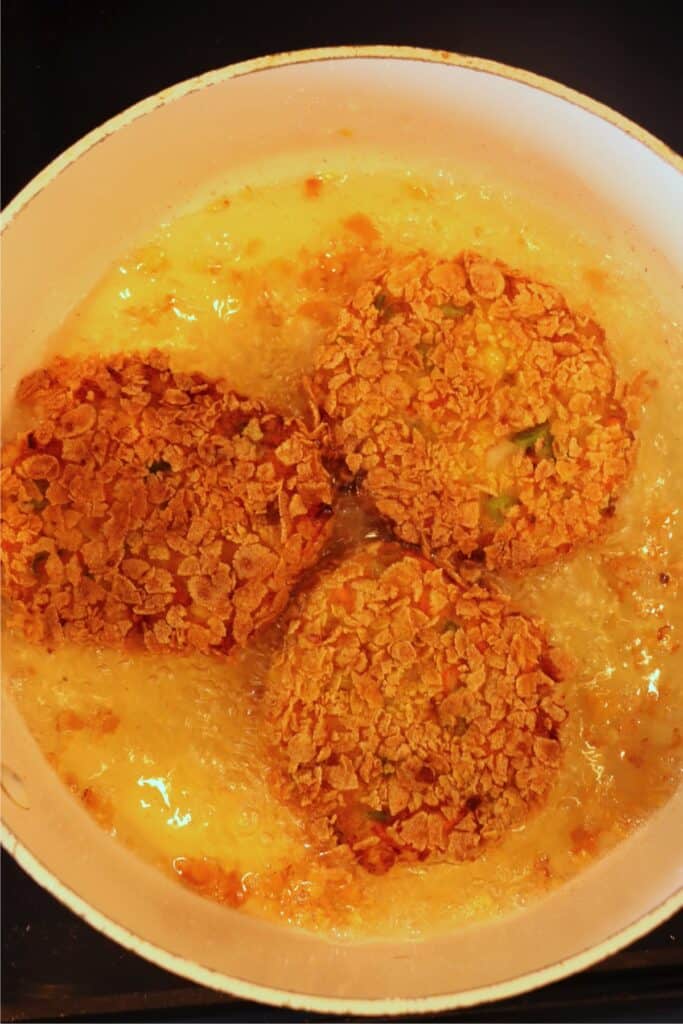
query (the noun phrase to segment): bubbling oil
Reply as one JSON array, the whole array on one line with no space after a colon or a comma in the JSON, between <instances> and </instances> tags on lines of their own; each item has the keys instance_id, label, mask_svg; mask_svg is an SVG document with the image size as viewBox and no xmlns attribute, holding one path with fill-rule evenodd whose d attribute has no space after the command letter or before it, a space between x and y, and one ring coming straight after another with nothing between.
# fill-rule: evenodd
<instances>
[{"instance_id":1,"label":"bubbling oil","mask_svg":"<svg viewBox=\"0 0 683 1024\"><path fill-rule=\"evenodd\" d=\"M497 257L561 288L573 308L590 311L606 329L614 359L625 378L644 370L659 382L655 396L643 412L637 466L608 539L568 560L505 583L524 610L547 620L553 640L572 655L576 668L566 696L570 712L564 764L547 805L520 830L470 864L398 865L385 875L346 874L311 849L303 821L275 800L269 788L259 702L268 658L280 641L280 625L229 661L195 655L176 657L66 646L48 654L10 633L3 636L5 676L31 731L56 770L105 829L164 871L188 882L187 863L209 864L212 877L237 877L243 911L344 937L417 937L511 910L569 879L623 838L669 797L681 779L683 659L679 643L683 614L676 581L683 555L679 518L683 496L680 432L683 386L680 324L648 280L641 251L501 186L464 184L453 175L380 166L351 173L301 157L301 167L285 180L216 188L117 261L51 340L50 352L70 355L163 349L176 367L228 378L236 388L287 410L306 408L302 379L311 371L313 353L358 283L379 268L388 251L422 249L441 256L466 248ZM340 505L329 560L383 528L348 498ZM229 890L216 884L199 890L218 898Z\"/></svg>"}]
</instances>

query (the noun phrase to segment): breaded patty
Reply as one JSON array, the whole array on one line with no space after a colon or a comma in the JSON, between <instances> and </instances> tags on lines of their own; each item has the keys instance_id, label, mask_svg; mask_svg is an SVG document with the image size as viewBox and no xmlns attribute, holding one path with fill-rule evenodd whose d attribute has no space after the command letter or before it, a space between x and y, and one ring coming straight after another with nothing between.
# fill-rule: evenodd
<instances>
[{"instance_id":1,"label":"breaded patty","mask_svg":"<svg viewBox=\"0 0 683 1024\"><path fill-rule=\"evenodd\" d=\"M145 357L125 356L77 362L58 360L22 381L18 398L36 410L35 427L3 450L2 493L3 594L10 600L11 618L31 638L53 646L61 640L114 644L138 638L152 651L194 649L224 653L247 642L253 633L283 610L298 574L315 561L331 530L332 487L320 459L317 432L235 393L225 381L172 372L164 355L155 352Z\"/></svg>"},{"instance_id":2,"label":"breaded patty","mask_svg":"<svg viewBox=\"0 0 683 1024\"><path fill-rule=\"evenodd\" d=\"M516 826L548 795L561 758L560 728L567 715L559 686L561 660L540 624L515 610L502 593L445 573L424 558L393 543L380 542L365 546L327 574L293 606L284 644L269 670L265 696L267 725L275 759L274 784L278 796L304 811L316 839L323 845L348 844L364 867L379 874L398 860L475 858L489 842Z\"/></svg>"},{"instance_id":3,"label":"breaded patty","mask_svg":"<svg viewBox=\"0 0 683 1024\"><path fill-rule=\"evenodd\" d=\"M318 352L313 394L334 427L334 442L364 491L393 526L398 537L443 560L474 556L492 568L520 570L550 561L601 534L614 512L615 501L629 473L635 446L628 413L637 401L616 378L602 329L586 316L573 313L556 288L534 282L517 271L468 253L451 260L435 260L423 255L398 260L390 270L361 287L342 314L327 344Z\"/></svg>"}]
</instances>

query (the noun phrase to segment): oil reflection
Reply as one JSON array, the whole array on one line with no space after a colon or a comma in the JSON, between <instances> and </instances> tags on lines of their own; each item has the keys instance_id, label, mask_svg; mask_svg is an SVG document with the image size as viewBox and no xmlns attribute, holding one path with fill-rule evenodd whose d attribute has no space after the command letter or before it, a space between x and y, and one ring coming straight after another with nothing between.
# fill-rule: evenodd
<instances>
[{"instance_id":1,"label":"oil reflection","mask_svg":"<svg viewBox=\"0 0 683 1024\"><path fill-rule=\"evenodd\" d=\"M139 777L137 781L137 785L143 787L149 787L157 791L160 795L165 806L170 810L171 806L171 802L169 794L170 786L170 781L163 777ZM192 821L192 816L191 812L181 813L180 808L176 806L171 816L166 820L166 824L171 827L179 829L188 826ZM141 798L140 805L143 809L149 809L153 804Z\"/></svg>"}]
</instances>

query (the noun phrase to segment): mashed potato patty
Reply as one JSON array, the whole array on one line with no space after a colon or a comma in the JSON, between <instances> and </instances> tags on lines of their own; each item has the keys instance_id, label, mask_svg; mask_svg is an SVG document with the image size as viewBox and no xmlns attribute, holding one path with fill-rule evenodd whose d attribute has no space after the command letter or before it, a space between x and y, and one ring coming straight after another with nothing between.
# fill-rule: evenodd
<instances>
[{"instance_id":1,"label":"mashed potato patty","mask_svg":"<svg viewBox=\"0 0 683 1024\"><path fill-rule=\"evenodd\" d=\"M342 313L328 343L318 353L313 393L333 425L335 444L360 485L403 541L421 545L426 554L449 562L471 557L486 561L488 568L520 570L551 561L602 534L614 513L615 501L629 473L634 453L633 417L640 397L617 380L602 329L586 315L573 312L557 290L498 263L467 253L449 261L421 255L396 261L390 270L362 286Z\"/></svg>"},{"instance_id":2,"label":"mashed potato patty","mask_svg":"<svg viewBox=\"0 0 683 1024\"><path fill-rule=\"evenodd\" d=\"M396 860L472 859L489 843L520 823L548 795L561 759L561 726L567 716L560 691L561 659L538 622L516 611L501 592L444 572L425 559L390 542L368 544L320 579L294 606L283 648L270 668L265 695L267 722L277 767L273 780L279 797L305 811L317 841L324 846L348 845L362 865L376 874L388 870Z\"/></svg>"},{"instance_id":3,"label":"mashed potato patty","mask_svg":"<svg viewBox=\"0 0 683 1024\"><path fill-rule=\"evenodd\" d=\"M318 436L301 422L269 410L260 402L237 395L225 381L172 372L164 355L153 353L144 357L128 356L56 362L23 380L18 397L37 411L35 427L3 450L3 593L10 601L10 617L30 638L54 647L63 637L76 642L115 644L138 638L152 651L193 649L222 653L247 642L255 630L281 613L300 571L314 563L331 530L332 486L320 460Z\"/></svg>"}]
</instances>

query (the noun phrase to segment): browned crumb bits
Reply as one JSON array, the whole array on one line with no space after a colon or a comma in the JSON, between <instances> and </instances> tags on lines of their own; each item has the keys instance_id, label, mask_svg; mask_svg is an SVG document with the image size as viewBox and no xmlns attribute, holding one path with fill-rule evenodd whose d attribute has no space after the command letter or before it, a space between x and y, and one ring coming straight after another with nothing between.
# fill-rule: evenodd
<instances>
[{"instance_id":1,"label":"browned crumb bits","mask_svg":"<svg viewBox=\"0 0 683 1024\"><path fill-rule=\"evenodd\" d=\"M406 552L394 543L369 544L319 580L293 610L284 645L270 668L266 691L266 718L277 766L273 780L277 794L309 815L313 834L322 845L347 844L365 869L383 873L397 860L475 858L487 843L519 824L548 794L561 758L560 728L567 715L556 681L560 674L546 635L538 623L514 610L504 594L456 576L452 579L421 556Z\"/></svg>"},{"instance_id":2,"label":"browned crumb bits","mask_svg":"<svg viewBox=\"0 0 683 1024\"><path fill-rule=\"evenodd\" d=\"M341 314L330 340L319 352L313 386L315 396L334 426L334 440L352 473L362 475L362 489L393 524L400 539L418 545L438 559L481 558L492 569L520 569L548 562L600 534L610 522L616 497L630 470L634 449L632 422L639 397L617 381L601 328L588 317L572 313L557 289L535 282L504 265L467 252L455 259L436 261L423 255L404 259L362 287Z\"/></svg>"},{"instance_id":3,"label":"browned crumb bits","mask_svg":"<svg viewBox=\"0 0 683 1024\"><path fill-rule=\"evenodd\" d=\"M2 491L2 529L3 593L10 601L10 619L32 639L53 646L62 640L111 644L138 638L152 651L194 649L224 653L247 642L256 629L278 616L300 571L314 563L331 530L332 488L319 456L318 433L232 391L227 383L198 374L174 373L160 352L143 357L91 358L81 362L58 360L22 381L18 398L37 409L36 427L3 450Z\"/></svg>"},{"instance_id":4,"label":"browned crumb bits","mask_svg":"<svg viewBox=\"0 0 683 1024\"><path fill-rule=\"evenodd\" d=\"M173 863L174 871L186 885L205 898L236 908L243 904L247 896L241 877L236 870L227 870L214 860L204 857L176 857Z\"/></svg>"}]
</instances>

